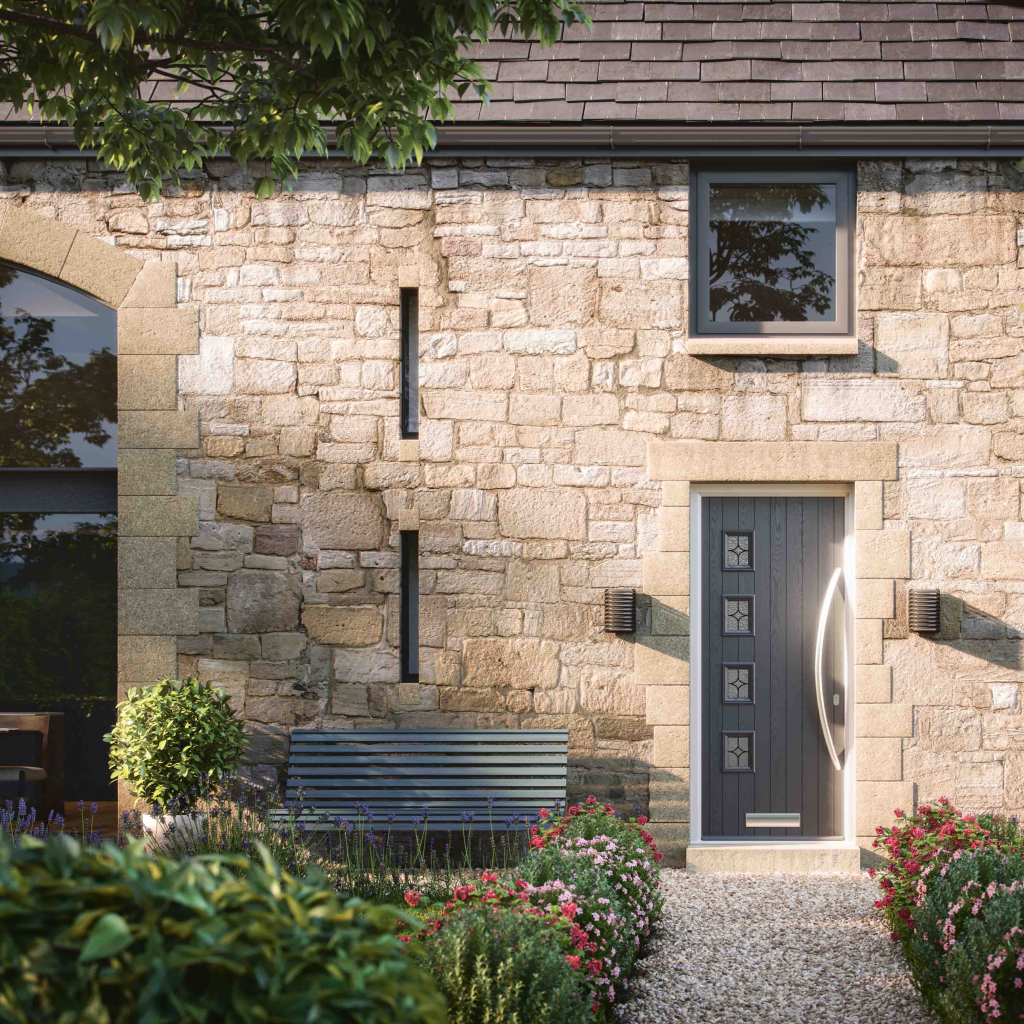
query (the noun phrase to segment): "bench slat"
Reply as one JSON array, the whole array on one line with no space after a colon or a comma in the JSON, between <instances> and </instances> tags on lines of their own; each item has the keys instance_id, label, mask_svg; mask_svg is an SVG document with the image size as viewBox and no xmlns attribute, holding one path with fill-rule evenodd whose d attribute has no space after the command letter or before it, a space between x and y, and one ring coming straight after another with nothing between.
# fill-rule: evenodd
<instances>
[{"instance_id":1,"label":"bench slat","mask_svg":"<svg viewBox=\"0 0 1024 1024\"><path fill-rule=\"evenodd\" d=\"M436 754L445 753L434 746L423 746L419 744L392 744L376 746L366 746L354 743L343 746L313 745L305 745L295 753L308 754ZM550 746L477 746L468 750L454 744L451 749L451 754L476 755L499 754L518 756L527 755L531 758L543 754L553 754L564 753L564 743L562 751L553 750Z\"/></svg>"},{"instance_id":2,"label":"bench slat","mask_svg":"<svg viewBox=\"0 0 1024 1024\"><path fill-rule=\"evenodd\" d=\"M519 830L527 817L536 822L538 808L565 801L568 760L568 731L560 730L296 730L292 731L286 796L289 801L303 800L296 819L312 830L334 827L319 820L324 815L346 818L351 828L361 827L352 820L357 802L369 804L375 822L363 822L363 829L412 829L427 806L427 822L418 825L434 831L490 828ZM275 823L287 822L291 813L286 809L270 813ZM461 820L466 812L473 812L474 822ZM506 826L505 819L517 817L521 820ZM394 824L385 820L394 815Z\"/></svg>"},{"instance_id":3,"label":"bench slat","mask_svg":"<svg viewBox=\"0 0 1024 1024\"><path fill-rule=\"evenodd\" d=\"M440 756L429 754L411 754L404 757L377 757L367 754L342 755L338 754L293 754L288 761L289 767L300 767L304 765L322 766L326 767L334 765L340 768L356 768L360 766L421 765L442 765L446 767L487 767L491 766L511 768L526 765L535 765L539 768L557 768L568 764L568 758L563 754L538 754L529 758L489 757L463 757L458 755Z\"/></svg>"},{"instance_id":4,"label":"bench slat","mask_svg":"<svg viewBox=\"0 0 1024 1024\"><path fill-rule=\"evenodd\" d=\"M291 735L292 739L300 741L321 738L349 740L356 736L361 739L426 740L477 742L497 739L506 742L517 742L521 739L531 742L544 738L554 742L568 741L568 730L444 730L376 730L366 729L338 730L294 729Z\"/></svg>"},{"instance_id":5,"label":"bench slat","mask_svg":"<svg viewBox=\"0 0 1024 1024\"><path fill-rule=\"evenodd\" d=\"M346 767L343 778L365 778L400 777L404 778L456 776L465 782L468 773L460 766L436 767L393 765L382 765L374 767L354 766ZM551 778L564 777L567 772L567 766L553 767L524 765L512 773L505 767L476 766L472 773L473 777L520 779L529 778ZM336 769L329 767L304 766L290 771L290 777L320 779L326 777L341 778Z\"/></svg>"}]
</instances>

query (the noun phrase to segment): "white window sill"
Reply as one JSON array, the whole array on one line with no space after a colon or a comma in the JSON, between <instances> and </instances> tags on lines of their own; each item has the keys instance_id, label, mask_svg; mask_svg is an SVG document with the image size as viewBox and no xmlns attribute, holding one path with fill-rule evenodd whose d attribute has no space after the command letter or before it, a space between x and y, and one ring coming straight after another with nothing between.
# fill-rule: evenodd
<instances>
[{"instance_id":1,"label":"white window sill","mask_svg":"<svg viewBox=\"0 0 1024 1024\"><path fill-rule=\"evenodd\" d=\"M807 335L788 336L778 335L746 335L739 337L721 337L705 336L688 338L686 345L688 354L708 356L764 356L777 357L796 356L807 358L822 356L856 355L858 351L858 338L849 336Z\"/></svg>"}]
</instances>

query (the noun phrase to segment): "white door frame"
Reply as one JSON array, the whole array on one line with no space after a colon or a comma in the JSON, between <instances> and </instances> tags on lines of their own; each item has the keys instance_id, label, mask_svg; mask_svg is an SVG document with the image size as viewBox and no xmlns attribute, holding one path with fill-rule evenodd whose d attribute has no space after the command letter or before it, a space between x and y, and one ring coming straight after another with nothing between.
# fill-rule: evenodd
<instances>
[{"instance_id":1,"label":"white door frame","mask_svg":"<svg viewBox=\"0 0 1024 1024\"><path fill-rule=\"evenodd\" d=\"M703 558L702 498L712 496L740 496L807 497L840 496L845 498L845 537L843 559L843 573L846 590L845 617L846 636L845 725L846 733L843 768L844 840L784 840L787 846L832 848L855 845L856 724L855 719L855 613L856 601L854 487L853 483L795 484L781 482L754 484L711 484L691 483L690 492L690 846L728 845L749 846L779 845L779 837L702 840L702 653L701 649L702 589L701 570Z\"/></svg>"}]
</instances>

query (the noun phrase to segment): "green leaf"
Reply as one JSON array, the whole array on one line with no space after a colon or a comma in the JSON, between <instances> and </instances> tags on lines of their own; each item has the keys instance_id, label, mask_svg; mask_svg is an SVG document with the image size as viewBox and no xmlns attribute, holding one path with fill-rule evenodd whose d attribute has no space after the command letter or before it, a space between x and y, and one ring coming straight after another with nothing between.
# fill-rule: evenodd
<instances>
[{"instance_id":1,"label":"green leaf","mask_svg":"<svg viewBox=\"0 0 1024 1024\"><path fill-rule=\"evenodd\" d=\"M117 913L109 912L100 917L92 928L78 958L80 963L88 963L113 957L128 947L134 939L126 920Z\"/></svg>"}]
</instances>

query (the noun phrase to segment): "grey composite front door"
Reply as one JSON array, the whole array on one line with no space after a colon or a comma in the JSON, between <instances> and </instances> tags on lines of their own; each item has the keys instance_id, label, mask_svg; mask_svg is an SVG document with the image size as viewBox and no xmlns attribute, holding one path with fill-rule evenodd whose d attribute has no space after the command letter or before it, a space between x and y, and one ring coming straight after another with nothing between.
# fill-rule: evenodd
<instances>
[{"instance_id":1,"label":"grey composite front door","mask_svg":"<svg viewBox=\"0 0 1024 1024\"><path fill-rule=\"evenodd\" d=\"M710 497L701 500L702 838L838 839L843 837L843 773L836 768L825 737L823 717L840 765L844 754L845 670L845 590L841 579L829 586L842 563L846 505L843 497ZM820 688L816 684L815 659L820 657ZM822 617L822 607L830 595L830 605Z\"/></svg>"}]
</instances>

